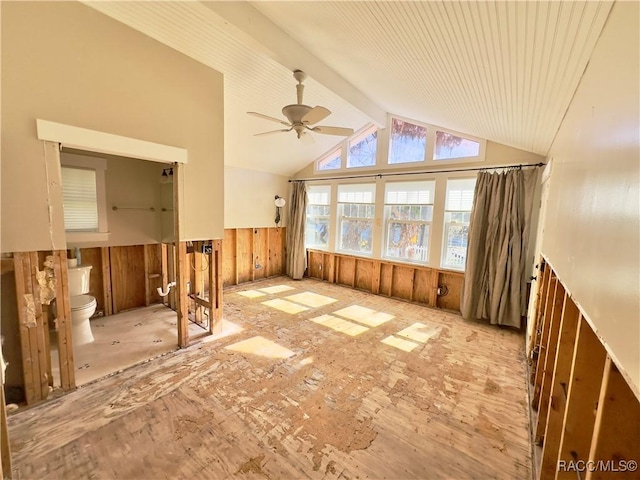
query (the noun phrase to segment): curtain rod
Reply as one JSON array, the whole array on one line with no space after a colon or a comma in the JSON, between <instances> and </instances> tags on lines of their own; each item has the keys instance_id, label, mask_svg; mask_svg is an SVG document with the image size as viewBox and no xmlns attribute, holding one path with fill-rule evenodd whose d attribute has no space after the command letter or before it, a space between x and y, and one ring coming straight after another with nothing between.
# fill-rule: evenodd
<instances>
[{"instance_id":1,"label":"curtain rod","mask_svg":"<svg viewBox=\"0 0 640 480\"><path fill-rule=\"evenodd\" d=\"M298 179L289 179L288 182L320 181L349 179L372 178L379 178L391 176L414 175L436 173L447 173L473 171L477 171L501 169L513 168L534 167L541 167L547 165L541 162L540 162L533 164L517 164L489 167L479 167L460 169L433 170L429 171L404 172L388 173L380 173L359 175L332 177Z\"/></svg>"}]
</instances>

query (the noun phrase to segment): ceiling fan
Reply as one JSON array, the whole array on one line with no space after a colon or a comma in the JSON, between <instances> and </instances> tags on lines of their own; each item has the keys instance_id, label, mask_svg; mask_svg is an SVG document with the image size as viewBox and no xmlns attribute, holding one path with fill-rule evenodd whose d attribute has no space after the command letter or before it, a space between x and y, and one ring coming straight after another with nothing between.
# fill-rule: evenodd
<instances>
[{"instance_id":1,"label":"ceiling fan","mask_svg":"<svg viewBox=\"0 0 640 480\"><path fill-rule=\"evenodd\" d=\"M298 138L302 138L309 131L322 134L348 136L353 134L354 130L350 128L327 126L313 126L330 115L331 111L324 107L320 106L312 107L302 104L304 87L302 83L307 77L305 73L299 70L294 70L293 75L298 82L296 86L297 94L297 103L283 107L282 112L288 121L281 120L277 118L255 112L247 112L248 114L285 125L289 128L276 130L255 134L255 136L263 136L283 132L295 131Z\"/></svg>"}]
</instances>

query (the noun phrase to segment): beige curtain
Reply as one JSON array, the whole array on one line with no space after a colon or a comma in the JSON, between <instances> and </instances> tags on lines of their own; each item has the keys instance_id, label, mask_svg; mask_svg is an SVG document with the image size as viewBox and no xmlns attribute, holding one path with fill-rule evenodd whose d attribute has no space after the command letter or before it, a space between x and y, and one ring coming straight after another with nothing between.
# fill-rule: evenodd
<instances>
[{"instance_id":1,"label":"beige curtain","mask_svg":"<svg viewBox=\"0 0 640 480\"><path fill-rule=\"evenodd\" d=\"M307 204L306 183L297 180L293 185L290 207L289 223L287 229L287 274L295 280L303 279L306 268L306 254L304 238L304 234L306 219L306 208Z\"/></svg>"},{"instance_id":2,"label":"beige curtain","mask_svg":"<svg viewBox=\"0 0 640 480\"><path fill-rule=\"evenodd\" d=\"M525 314L528 237L533 195L537 173L536 169L523 171L519 168L500 173L479 172L477 180L469 228L467 260L461 299L461 311L464 318L471 319L487 319L493 324L521 327L521 317Z\"/></svg>"}]
</instances>

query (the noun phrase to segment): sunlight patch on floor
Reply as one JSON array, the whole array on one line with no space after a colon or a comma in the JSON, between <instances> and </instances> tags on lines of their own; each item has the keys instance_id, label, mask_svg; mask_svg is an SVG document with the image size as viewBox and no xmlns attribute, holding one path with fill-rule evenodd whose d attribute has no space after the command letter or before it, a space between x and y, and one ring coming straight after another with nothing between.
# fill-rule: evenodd
<instances>
[{"instance_id":1,"label":"sunlight patch on floor","mask_svg":"<svg viewBox=\"0 0 640 480\"><path fill-rule=\"evenodd\" d=\"M247 298L256 298L264 296L267 294L256 290L245 290L247 291L237 292L238 294Z\"/></svg>"},{"instance_id":2,"label":"sunlight patch on floor","mask_svg":"<svg viewBox=\"0 0 640 480\"><path fill-rule=\"evenodd\" d=\"M397 348L406 352L410 352L414 349L420 345L412 341L396 337L393 335L391 335L382 340L381 342L387 345Z\"/></svg>"},{"instance_id":3,"label":"sunlight patch on floor","mask_svg":"<svg viewBox=\"0 0 640 480\"><path fill-rule=\"evenodd\" d=\"M321 295L311 292L304 292L296 294L285 297L287 299L294 302L305 305L309 307L314 308L325 306L338 301L338 300L327 296Z\"/></svg>"},{"instance_id":4,"label":"sunlight patch on floor","mask_svg":"<svg viewBox=\"0 0 640 480\"><path fill-rule=\"evenodd\" d=\"M279 310L286 313L292 314L296 314L305 311L309 310L309 308L286 300L280 299L275 299L262 302L263 305L266 305Z\"/></svg>"},{"instance_id":5,"label":"sunlight patch on floor","mask_svg":"<svg viewBox=\"0 0 640 480\"><path fill-rule=\"evenodd\" d=\"M202 343L206 343L223 338L242 332L245 329L232 322L222 319L222 331L219 333L207 336L202 339Z\"/></svg>"},{"instance_id":6,"label":"sunlight patch on floor","mask_svg":"<svg viewBox=\"0 0 640 480\"><path fill-rule=\"evenodd\" d=\"M369 330L369 328L326 314L321 316L310 319L313 322L327 327L339 332L352 336L357 336L364 332Z\"/></svg>"},{"instance_id":7,"label":"sunlight patch on floor","mask_svg":"<svg viewBox=\"0 0 640 480\"><path fill-rule=\"evenodd\" d=\"M269 358L278 359L286 359L296 354L294 352L276 343L261 336L257 336L224 347L225 349L249 354L257 355Z\"/></svg>"},{"instance_id":8,"label":"sunlight patch on floor","mask_svg":"<svg viewBox=\"0 0 640 480\"><path fill-rule=\"evenodd\" d=\"M334 312L333 314L361 323L370 327L376 327L391 320L394 316L386 313L377 311L364 307L356 305L353 305Z\"/></svg>"},{"instance_id":9,"label":"sunlight patch on floor","mask_svg":"<svg viewBox=\"0 0 640 480\"><path fill-rule=\"evenodd\" d=\"M422 343L425 343L436 334L439 330L439 328L426 325L418 322L402 330L395 335L398 335L404 337L410 340Z\"/></svg>"},{"instance_id":10,"label":"sunlight patch on floor","mask_svg":"<svg viewBox=\"0 0 640 480\"><path fill-rule=\"evenodd\" d=\"M277 285L275 286L268 287L257 289L261 291L268 294L272 294L281 293L286 291L295 290L293 287L286 285Z\"/></svg>"}]
</instances>

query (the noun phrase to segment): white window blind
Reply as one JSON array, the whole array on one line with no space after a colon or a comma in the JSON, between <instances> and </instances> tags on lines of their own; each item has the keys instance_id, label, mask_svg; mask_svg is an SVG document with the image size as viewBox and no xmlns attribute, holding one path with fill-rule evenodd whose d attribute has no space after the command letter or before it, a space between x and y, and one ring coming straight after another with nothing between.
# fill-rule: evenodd
<instances>
[{"instance_id":1,"label":"white window blind","mask_svg":"<svg viewBox=\"0 0 640 480\"><path fill-rule=\"evenodd\" d=\"M447 182L446 205L446 211L470 211L472 206L476 179L449 179Z\"/></svg>"},{"instance_id":2,"label":"white window blind","mask_svg":"<svg viewBox=\"0 0 640 480\"><path fill-rule=\"evenodd\" d=\"M308 203L315 205L330 205L330 198L331 186L310 186L307 191Z\"/></svg>"},{"instance_id":3,"label":"white window blind","mask_svg":"<svg viewBox=\"0 0 640 480\"><path fill-rule=\"evenodd\" d=\"M354 184L350 185L338 185L338 203L375 203L375 184Z\"/></svg>"},{"instance_id":4,"label":"white window blind","mask_svg":"<svg viewBox=\"0 0 640 480\"><path fill-rule=\"evenodd\" d=\"M63 166L61 170L62 172L62 181L63 203L65 227L66 231L98 231L98 208L96 184L96 172L90 169L72 168Z\"/></svg>"},{"instance_id":5,"label":"white window blind","mask_svg":"<svg viewBox=\"0 0 640 480\"><path fill-rule=\"evenodd\" d=\"M387 183L385 187L385 203L389 205L425 205L434 203L435 181L423 181L421 182L407 182Z\"/></svg>"}]
</instances>

